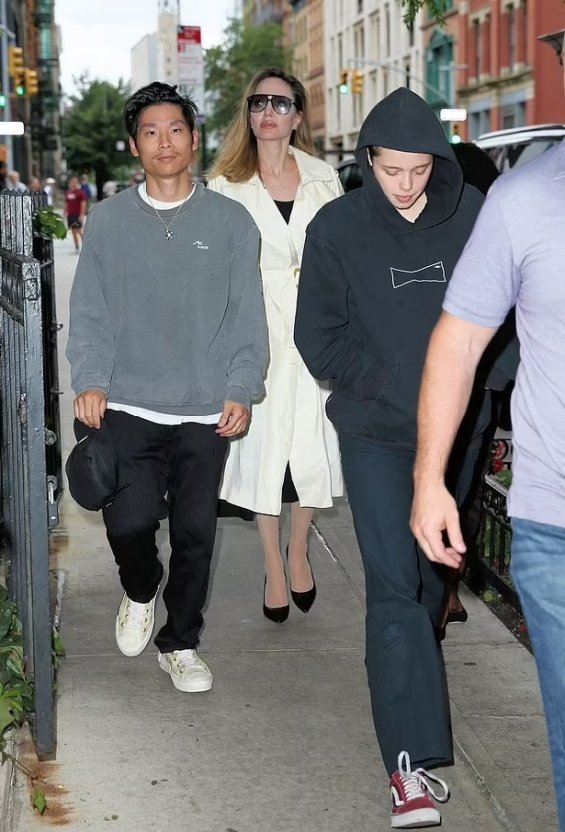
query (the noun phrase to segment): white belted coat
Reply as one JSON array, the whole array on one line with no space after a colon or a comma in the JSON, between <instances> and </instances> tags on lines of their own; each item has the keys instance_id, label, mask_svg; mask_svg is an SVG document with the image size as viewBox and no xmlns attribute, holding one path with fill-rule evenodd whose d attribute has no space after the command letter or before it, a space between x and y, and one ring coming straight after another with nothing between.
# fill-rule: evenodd
<instances>
[{"instance_id":1,"label":"white belted coat","mask_svg":"<svg viewBox=\"0 0 565 832\"><path fill-rule=\"evenodd\" d=\"M288 151L294 155L300 174L300 182L288 226L258 175L243 183L230 183L223 176L210 180L208 187L244 204L258 226L261 234L261 269L270 348L270 360L265 382L266 394L261 401L253 405L251 422L247 435L231 441L219 496L233 504L264 514L277 515L281 512L281 493L286 467L288 463L301 506L324 508L333 505L332 497L344 494L337 436L325 413L325 403L329 393L329 386L317 382L309 373L294 344L293 335L300 265L307 226L322 205L343 193L336 173L330 165L291 146Z\"/></svg>"}]
</instances>

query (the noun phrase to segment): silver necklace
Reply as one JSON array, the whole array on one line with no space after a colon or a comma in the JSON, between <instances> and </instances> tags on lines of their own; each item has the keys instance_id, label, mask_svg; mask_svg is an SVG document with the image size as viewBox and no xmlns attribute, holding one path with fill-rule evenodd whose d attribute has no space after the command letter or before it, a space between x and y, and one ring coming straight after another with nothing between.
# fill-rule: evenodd
<instances>
[{"instance_id":1,"label":"silver necklace","mask_svg":"<svg viewBox=\"0 0 565 832\"><path fill-rule=\"evenodd\" d=\"M170 241L174 239L174 231L172 230L172 226L177 218L181 209L193 192L194 188L192 188L190 192L183 200L178 207L176 212L168 225L155 207L152 199L146 190L147 197L156 215L162 223L165 230L165 238Z\"/></svg>"}]
</instances>

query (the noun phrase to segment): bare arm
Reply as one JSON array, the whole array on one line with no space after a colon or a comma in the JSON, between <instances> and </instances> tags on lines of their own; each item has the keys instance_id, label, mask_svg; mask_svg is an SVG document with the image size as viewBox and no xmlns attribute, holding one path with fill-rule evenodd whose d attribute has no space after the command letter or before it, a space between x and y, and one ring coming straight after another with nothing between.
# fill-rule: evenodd
<instances>
[{"instance_id":1,"label":"bare arm","mask_svg":"<svg viewBox=\"0 0 565 832\"><path fill-rule=\"evenodd\" d=\"M468 405L477 366L483 352L497 329L473 324L443 312L430 340L420 393L418 413L418 449L414 473L415 492L410 526L421 547L429 559L455 568L459 566L465 547L461 533L456 503L447 490L444 479L448 461L457 432ZM444 546L443 531L447 532L449 546Z\"/></svg>"}]
</instances>

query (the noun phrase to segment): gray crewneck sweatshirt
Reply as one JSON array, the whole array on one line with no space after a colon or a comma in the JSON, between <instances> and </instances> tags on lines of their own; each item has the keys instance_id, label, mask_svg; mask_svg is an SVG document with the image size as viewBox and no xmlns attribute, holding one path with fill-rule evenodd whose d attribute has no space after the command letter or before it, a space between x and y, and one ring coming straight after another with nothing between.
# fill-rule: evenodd
<instances>
[{"instance_id":1,"label":"gray crewneck sweatshirt","mask_svg":"<svg viewBox=\"0 0 565 832\"><path fill-rule=\"evenodd\" d=\"M263 394L263 376L268 360L268 342L259 268L259 230L244 207L197 184L191 199L177 209L158 212L175 233L172 241L165 238L165 229L155 210L141 199L136 188L130 188L97 204L89 214L71 295L70 331L66 354L72 368L72 385L76 394L92 388L102 389L116 401L165 413L203 415L220 412L226 399L248 405Z\"/></svg>"}]
</instances>

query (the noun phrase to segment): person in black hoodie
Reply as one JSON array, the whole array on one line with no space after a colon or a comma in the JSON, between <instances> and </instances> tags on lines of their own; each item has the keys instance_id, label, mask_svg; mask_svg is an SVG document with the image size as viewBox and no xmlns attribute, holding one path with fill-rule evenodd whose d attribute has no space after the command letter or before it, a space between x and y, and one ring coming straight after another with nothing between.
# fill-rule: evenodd
<instances>
[{"instance_id":1,"label":"person in black hoodie","mask_svg":"<svg viewBox=\"0 0 565 832\"><path fill-rule=\"evenodd\" d=\"M366 577L366 659L374 723L383 759L389 775L392 800L391 826L398 828L439 824L442 819L432 797L442 802L449 796L446 784L425 770L453 762L447 684L437 631L441 619L444 591L443 576L418 548L409 527L416 434L417 399L428 340L441 311L446 286L471 231L484 198L473 186L464 184L462 171L437 117L422 98L404 87L387 96L371 111L361 127L356 154L363 173L363 185L323 207L308 227L300 280L294 342L311 372L317 379L332 379L332 391L326 411L338 430L346 484ZM480 414L462 439L472 452L478 454L481 431L489 421ZM460 482L460 493L470 486Z\"/></svg>"}]
</instances>

